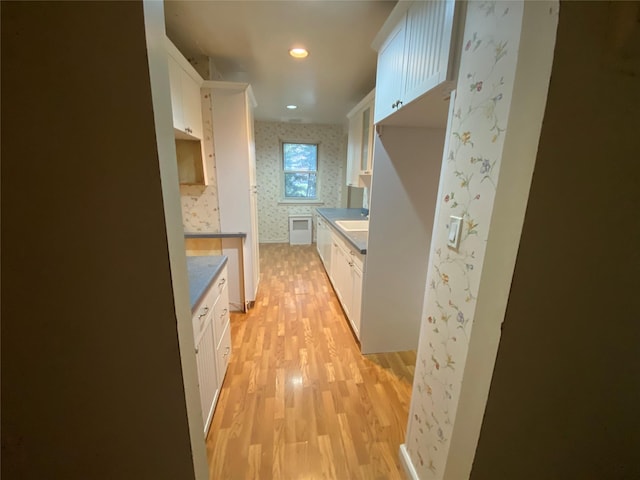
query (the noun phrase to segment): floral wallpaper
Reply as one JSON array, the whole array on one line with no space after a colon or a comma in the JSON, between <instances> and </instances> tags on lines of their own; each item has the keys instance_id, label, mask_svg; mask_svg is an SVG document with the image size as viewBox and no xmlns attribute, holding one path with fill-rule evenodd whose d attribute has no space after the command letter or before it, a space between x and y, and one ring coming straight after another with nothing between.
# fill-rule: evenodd
<instances>
[{"instance_id":1,"label":"floral wallpaper","mask_svg":"<svg viewBox=\"0 0 640 480\"><path fill-rule=\"evenodd\" d=\"M345 182L345 173L347 142L347 135L341 125L300 124L257 121L255 125L256 167L258 191L258 207L259 237L261 242L269 243L288 242L288 216L295 214L315 214L316 207L337 208L341 206L343 186ZM281 141L317 142L319 146L318 150L319 194L321 205L303 205L280 204L282 200L281 156L280 147Z\"/></svg>"},{"instance_id":2,"label":"floral wallpaper","mask_svg":"<svg viewBox=\"0 0 640 480\"><path fill-rule=\"evenodd\" d=\"M202 101L204 154L209 182L209 186L191 185L180 185L183 226L185 231L190 233L197 232L216 233L220 232L220 219L218 205L217 178L216 174L213 138L212 109L211 94L210 89L201 89Z\"/></svg>"},{"instance_id":3,"label":"floral wallpaper","mask_svg":"<svg viewBox=\"0 0 640 480\"><path fill-rule=\"evenodd\" d=\"M442 169L442 179L432 250L429 262L425 300L409 423L405 445L412 463L421 479L439 479L443 478L459 397L469 340L473 327L475 307L497 184L514 80L523 10L523 2L469 2L461 55L453 119L448 147ZM446 246L450 216L462 217L463 226L458 249L454 250Z\"/></svg>"}]
</instances>

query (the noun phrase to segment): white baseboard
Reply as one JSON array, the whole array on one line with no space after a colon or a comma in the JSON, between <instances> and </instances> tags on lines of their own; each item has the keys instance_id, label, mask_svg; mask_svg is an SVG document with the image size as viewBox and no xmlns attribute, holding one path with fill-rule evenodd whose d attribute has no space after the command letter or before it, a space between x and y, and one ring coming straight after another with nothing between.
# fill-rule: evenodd
<instances>
[{"instance_id":1,"label":"white baseboard","mask_svg":"<svg viewBox=\"0 0 640 480\"><path fill-rule=\"evenodd\" d=\"M419 480L418 475L412 463L407 450L405 444L401 444L399 450L399 456L402 464L406 473L411 480Z\"/></svg>"}]
</instances>

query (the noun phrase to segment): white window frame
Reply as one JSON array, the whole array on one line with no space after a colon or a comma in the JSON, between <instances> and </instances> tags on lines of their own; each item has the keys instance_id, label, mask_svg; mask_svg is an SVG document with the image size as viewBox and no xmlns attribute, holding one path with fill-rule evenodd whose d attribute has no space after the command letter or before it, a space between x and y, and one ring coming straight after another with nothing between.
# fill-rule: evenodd
<instances>
[{"instance_id":1,"label":"white window frame","mask_svg":"<svg viewBox=\"0 0 640 480\"><path fill-rule=\"evenodd\" d=\"M280 142L280 195L281 199L279 204L296 204L319 205L323 205L324 203L321 199L321 191L320 158L321 147L319 141L309 140L287 140L281 139ZM285 170L284 147L285 144L295 144L316 145L316 168L315 172L316 176L316 197L312 198L306 197L285 197L285 174L299 172L294 170ZM315 173L312 171L310 172L304 171L299 173Z\"/></svg>"}]
</instances>

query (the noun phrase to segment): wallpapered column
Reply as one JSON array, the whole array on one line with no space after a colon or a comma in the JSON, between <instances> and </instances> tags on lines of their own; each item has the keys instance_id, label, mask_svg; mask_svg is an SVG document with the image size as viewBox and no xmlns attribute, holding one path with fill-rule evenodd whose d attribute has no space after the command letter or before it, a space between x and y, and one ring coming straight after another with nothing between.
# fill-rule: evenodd
<instances>
[{"instance_id":1,"label":"wallpapered column","mask_svg":"<svg viewBox=\"0 0 640 480\"><path fill-rule=\"evenodd\" d=\"M339 125L297 124L277 122L255 122L256 164L258 191L258 214L260 243L288 243L288 216L295 214L315 214L316 207L331 208L339 208L341 204L346 160L347 139L343 127ZM283 203L283 190L281 142L318 143L318 173L319 177L318 190L319 199L317 204L306 204Z\"/></svg>"},{"instance_id":2,"label":"wallpapered column","mask_svg":"<svg viewBox=\"0 0 640 480\"><path fill-rule=\"evenodd\" d=\"M194 232L213 233L220 233L220 222L216 172L214 155L212 106L210 89L201 89L203 127L203 141L206 166L209 182L209 186L191 185L180 185L183 222L185 232L194 233Z\"/></svg>"},{"instance_id":3,"label":"wallpapered column","mask_svg":"<svg viewBox=\"0 0 640 480\"><path fill-rule=\"evenodd\" d=\"M475 317L478 312L478 298L500 170L514 90L525 7L523 2L469 2L462 47L460 68L448 147L443 164L425 298L411 409L405 446L412 465L420 479L445 479L447 465L463 383L463 378ZM462 234L458 251L450 249L447 244L449 222L452 215L463 218ZM558 15L546 5L545 15ZM501 319L494 318L498 330ZM521 159L509 158L511 163ZM492 281L484 276L482 282Z\"/></svg>"}]
</instances>

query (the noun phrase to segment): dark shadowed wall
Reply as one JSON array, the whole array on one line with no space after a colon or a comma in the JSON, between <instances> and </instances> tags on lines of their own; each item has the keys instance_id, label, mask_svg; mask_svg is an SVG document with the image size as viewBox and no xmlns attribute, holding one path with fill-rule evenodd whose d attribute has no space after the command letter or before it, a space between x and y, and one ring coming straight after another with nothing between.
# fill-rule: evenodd
<instances>
[{"instance_id":1,"label":"dark shadowed wall","mask_svg":"<svg viewBox=\"0 0 640 480\"><path fill-rule=\"evenodd\" d=\"M557 41L547 105L528 207L493 379L471 478L475 480L517 479L522 480L640 479L640 315L637 308L640 289L640 16L639 2L566 2L561 4Z\"/></svg>"},{"instance_id":2,"label":"dark shadowed wall","mask_svg":"<svg viewBox=\"0 0 640 480\"><path fill-rule=\"evenodd\" d=\"M9 479L189 479L195 477L188 425L164 215L142 2L2 2L2 151L2 477Z\"/></svg>"}]
</instances>

